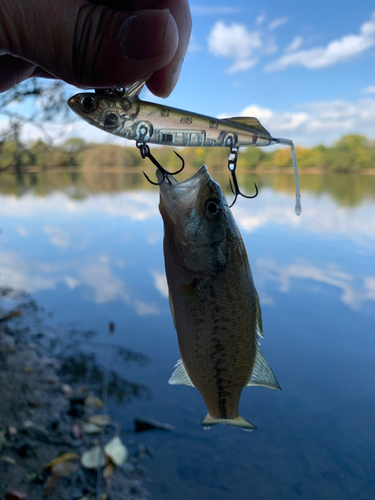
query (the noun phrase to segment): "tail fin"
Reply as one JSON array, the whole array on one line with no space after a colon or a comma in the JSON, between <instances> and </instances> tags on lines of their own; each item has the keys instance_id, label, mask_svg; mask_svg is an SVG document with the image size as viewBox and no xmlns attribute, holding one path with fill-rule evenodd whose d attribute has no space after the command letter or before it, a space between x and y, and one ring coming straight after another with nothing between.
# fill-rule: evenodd
<instances>
[{"instance_id":1,"label":"tail fin","mask_svg":"<svg viewBox=\"0 0 375 500\"><path fill-rule=\"evenodd\" d=\"M240 416L239 416L234 419L216 419L207 414L205 418L202 420L201 425L206 429L210 429L214 425L219 424L226 425L230 425L239 427L246 431L251 431L257 428L257 427Z\"/></svg>"}]
</instances>

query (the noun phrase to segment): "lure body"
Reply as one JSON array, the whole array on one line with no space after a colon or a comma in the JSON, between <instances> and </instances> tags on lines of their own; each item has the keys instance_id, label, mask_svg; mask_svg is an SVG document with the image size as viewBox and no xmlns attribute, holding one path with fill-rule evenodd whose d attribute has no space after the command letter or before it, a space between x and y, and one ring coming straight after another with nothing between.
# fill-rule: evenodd
<instances>
[{"instance_id":1,"label":"lure body","mask_svg":"<svg viewBox=\"0 0 375 500\"><path fill-rule=\"evenodd\" d=\"M275 141L267 131L256 118L239 117L226 119L219 119L167 106L140 100L138 96L145 83L141 80L122 93L100 91L95 93L79 93L69 99L68 104L75 113L92 125L109 133L138 142L163 145L171 145L177 147L214 147L267 146Z\"/></svg>"}]
</instances>

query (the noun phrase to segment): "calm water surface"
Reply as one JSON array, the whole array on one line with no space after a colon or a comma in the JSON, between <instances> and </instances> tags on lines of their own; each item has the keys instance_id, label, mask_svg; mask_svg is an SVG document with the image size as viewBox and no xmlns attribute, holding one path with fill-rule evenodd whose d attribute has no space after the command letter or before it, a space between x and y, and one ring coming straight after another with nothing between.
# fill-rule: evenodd
<instances>
[{"instance_id":1,"label":"calm water surface","mask_svg":"<svg viewBox=\"0 0 375 500\"><path fill-rule=\"evenodd\" d=\"M167 382L179 357L177 341L168 305L162 248L163 228L158 209L158 191L150 186L137 174L50 174L17 177L3 174L0 178L0 286L10 286L30 292L37 302L53 313L48 323L63 331L68 325L97 330L99 339L106 341L108 321L116 322L116 331L111 341L146 354L152 361L145 367L113 364L107 352L97 352L100 363L113 366L120 375L147 385L152 391L151 400L139 399L124 407L110 401L112 417L121 423L123 429L131 430L134 416L150 417L176 426L174 433L151 432L132 437L134 448L142 441L152 446L155 456L146 463L153 498L160 500L200 498L204 500L293 499L375 499L375 491L375 176L301 176L303 216L294 215L293 178L287 175L240 176L240 185L252 193L254 179L260 188L259 196L253 200L238 199L233 211L244 239L262 307L265 338L262 342L262 350L273 369L283 390L249 387L242 392L240 414L258 426L255 432L249 433L222 425L205 432L199 425L207 410L197 390L186 386L169 386ZM214 176L226 188L226 176Z\"/></svg>"}]
</instances>

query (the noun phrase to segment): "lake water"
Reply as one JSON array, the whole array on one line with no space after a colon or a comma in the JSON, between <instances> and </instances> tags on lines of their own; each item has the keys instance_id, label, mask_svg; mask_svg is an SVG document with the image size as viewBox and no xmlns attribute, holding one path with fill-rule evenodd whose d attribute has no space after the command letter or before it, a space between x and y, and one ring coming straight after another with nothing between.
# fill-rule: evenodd
<instances>
[{"instance_id":1,"label":"lake water","mask_svg":"<svg viewBox=\"0 0 375 500\"><path fill-rule=\"evenodd\" d=\"M207 411L198 391L188 386L172 386L167 383L179 355L176 337L168 305L162 248L163 228L158 208L158 190L147 183L140 174L98 173L35 174L18 177L7 174L0 175L0 286L10 286L30 292L37 303L54 314L46 322L61 331L71 326L96 330L98 341L107 342L108 322L114 321L117 329L109 341L146 354L152 361L143 367L113 362L111 351L92 348L101 364L111 366L121 376L148 386L153 394L150 399L136 399L123 407L110 399L110 412L126 431L131 431L136 416L153 418L176 426L175 432L154 431L130 436L132 448L143 442L154 448L154 457L147 461L149 487L154 499L163 500L293 499L371 500L375 495L375 176L335 176L301 175L302 216L294 215L294 185L292 175L239 176L240 185L249 193L253 193L253 180L259 185L259 196L253 200L239 199L232 210L243 236L261 303L265 337L261 348L282 387L282 392L253 386L243 390L239 413L259 428L248 434L237 428L217 426L206 432L199 424ZM226 173L215 177L227 190L228 178Z\"/></svg>"}]
</instances>

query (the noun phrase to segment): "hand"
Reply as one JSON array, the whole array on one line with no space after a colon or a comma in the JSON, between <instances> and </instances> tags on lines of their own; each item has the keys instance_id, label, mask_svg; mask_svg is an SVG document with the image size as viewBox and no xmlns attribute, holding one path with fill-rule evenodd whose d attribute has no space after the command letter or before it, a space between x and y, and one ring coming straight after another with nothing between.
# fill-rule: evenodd
<instances>
[{"instance_id":1,"label":"hand","mask_svg":"<svg viewBox=\"0 0 375 500\"><path fill-rule=\"evenodd\" d=\"M100 88L112 87L117 83L127 85L139 80L148 74L152 74L146 85L156 95L164 97L169 95L177 82L190 37L191 21L188 0L95 0L91 3L87 0L0 0L0 93L28 78L36 76L60 79L77 87ZM112 6L95 5L94 2Z\"/></svg>"}]
</instances>

